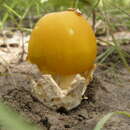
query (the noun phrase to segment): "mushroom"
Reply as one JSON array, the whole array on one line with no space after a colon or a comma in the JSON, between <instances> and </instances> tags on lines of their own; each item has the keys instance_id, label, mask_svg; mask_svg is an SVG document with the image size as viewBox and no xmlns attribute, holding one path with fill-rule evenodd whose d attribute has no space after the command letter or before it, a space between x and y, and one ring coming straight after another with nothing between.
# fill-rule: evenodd
<instances>
[{"instance_id":1,"label":"mushroom","mask_svg":"<svg viewBox=\"0 0 130 130\"><path fill-rule=\"evenodd\" d=\"M96 49L97 51L96 44L96 39L93 31L90 25L82 14L73 9L67 11L57 12L47 14L40 19L37 23L33 30L29 41L28 54L28 59L32 64L36 64L43 75L42 76L37 83L33 81L33 94L44 104L52 109L57 109L63 106L66 110L70 110L74 108L79 105L90 81L92 80L92 76L95 69Z\"/></svg>"}]
</instances>

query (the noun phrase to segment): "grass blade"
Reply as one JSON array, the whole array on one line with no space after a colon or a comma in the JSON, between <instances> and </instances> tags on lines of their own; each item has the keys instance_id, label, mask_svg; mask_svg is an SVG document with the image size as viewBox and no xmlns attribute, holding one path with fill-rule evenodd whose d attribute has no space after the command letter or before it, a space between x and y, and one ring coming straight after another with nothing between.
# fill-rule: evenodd
<instances>
[{"instance_id":1,"label":"grass blade","mask_svg":"<svg viewBox=\"0 0 130 130\"><path fill-rule=\"evenodd\" d=\"M106 122L114 115L123 115L129 117L130 117L130 114L126 112L116 111L118 112L111 112L106 115L100 120L99 121L96 125L97 126L93 129L96 130L102 130L103 127Z\"/></svg>"},{"instance_id":2,"label":"grass blade","mask_svg":"<svg viewBox=\"0 0 130 130\"><path fill-rule=\"evenodd\" d=\"M4 7L8 9L8 10L14 14L20 19L22 19L22 17L14 10L6 4L4 4Z\"/></svg>"},{"instance_id":3,"label":"grass blade","mask_svg":"<svg viewBox=\"0 0 130 130\"><path fill-rule=\"evenodd\" d=\"M101 130L106 122L111 118L109 117L111 117L116 113L112 112L110 113L109 113L106 115L99 121L94 129L95 130Z\"/></svg>"},{"instance_id":4,"label":"grass blade","mask_svg":"<svg viewBox=\"0 0 130 130\"><path fill-rule=\"evenodd\" d=\"M0 104L0 124L5 128L8 130L40 130L33 125L28 123L20 116L16 113L14 112L9 108L5 105L1 103Z\"/></svg>"}]
</instances>

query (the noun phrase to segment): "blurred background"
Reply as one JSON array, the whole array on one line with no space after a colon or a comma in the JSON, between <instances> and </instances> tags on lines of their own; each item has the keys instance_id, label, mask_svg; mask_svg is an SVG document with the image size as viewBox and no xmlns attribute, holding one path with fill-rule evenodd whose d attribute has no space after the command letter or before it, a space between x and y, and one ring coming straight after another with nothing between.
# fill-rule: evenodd
<instances>
[{"instance_id":1,"label":"blurred background","mask_svg":"<svg viewBox=\"0 0 130 130\"><path fill-rule=\"evenodd\" d=\"M97 37L97 41L98 45L104 45L100 48L104 48L100 50L97 59L98 63L100 64L104 63L107 59L109 56L110 58L113 53L117 53L115 57L118 61L122 63L128 68L128 64L126 58L128 59L129 55L125 53L129 50L125 46L125 51L124 53L124 48L121 48L121 45L128 44L130 43L130 32L129 34L130 26L130 0L0 0L0 32L1 36L0 41L0 46L6 46L5 43L9 42L9 44L20 42L22 46L22 42L27 43L32 29L39 18L50 12L61 11L67 10L69 8L78 8L87 18L93 27L94 30ZM18 40L22 35L24 38L24 41L22 37L21 40ZM9 37L14 37L10 40ZM6 40L6 42L2 41ZM15 45L13 46L17 46L19 45ZM106 46L108 47L103 47Z\"/></svg>"},{"instance_id":2,"label":"blurred background","mask_svg":"<svg viewBox=\"0 0 130 130\"><path fill-rule=\"evenodd\" d=\"M92 17L92 12L94 9L97 15L96 19L97 21L100 20L104 21L104 14L103 16L104 10L108 14L112 22L113 27L119 27L130 28L129 20L130 10L130 0L25 0L0 0L0 27L1 29L5 27L16 27L21 29L28 28L32 28L34 24L39 18L45 14L50 12L67 10L69 8L79 8L81 11L82 12L88 16L86 17Z\"/></svg>"}]
</instances>

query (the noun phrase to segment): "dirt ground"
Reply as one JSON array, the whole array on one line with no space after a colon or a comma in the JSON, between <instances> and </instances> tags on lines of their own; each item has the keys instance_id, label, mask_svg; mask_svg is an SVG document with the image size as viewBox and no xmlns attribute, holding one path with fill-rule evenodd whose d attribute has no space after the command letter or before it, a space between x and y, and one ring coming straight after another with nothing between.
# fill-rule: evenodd
<instances>
[{"instance_id":1,"label":"dirt ground","mask_svg":"<svg viewBox=\"0 0 130 130\"><path fill-rule=\"evenodd\" d=\"M130 112L130 74L121 64L117 67L118 69L114 71L111 67L108 69L103 66L98 65L95 73L93 81L90 84L86 93L85 94L88 98L88 100L83 100L81 104L76 108L68 112L62 108L56 111L51 110L45 106L39 101L31 94L31 79L38 79L39 73L37 67L25 61L17 63L19 62L15 58L15 54L16 50L14 52L13 49L7 55L11 60L5 68L5 64L1 62L0 67L0 97L3 101L11 106L16 111L34 123L39 125L42 130L93 130L97 122L106 114L110 112L117 111L125 111ZM115 116L106 124L103 130L130 130L130 119L125 117L120 116ZM4 54L2 49L1 54ZM14 56L11 56L12 53ZM12 57L15 59L11 59Z\"/></svg>"}]
</instances>

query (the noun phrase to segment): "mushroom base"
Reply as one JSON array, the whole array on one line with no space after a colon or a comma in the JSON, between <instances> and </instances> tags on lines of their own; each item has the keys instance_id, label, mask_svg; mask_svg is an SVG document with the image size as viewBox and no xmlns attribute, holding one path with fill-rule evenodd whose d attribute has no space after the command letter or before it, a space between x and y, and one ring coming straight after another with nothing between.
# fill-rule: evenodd
<instances>
[{"instance_id":1,"label":"mushroom base","mask_svg":"<svg viewBox=\"0 0 130 130\"><path fill-rule=\"evenodd\" d=\"M50 108L54 110L56 110L62 107L66 109L66 110L70 110L78 106L81 102L84 94L87 89L87 87L89 83L92 79L94 70L95 70L95 64L94 66L89 72L85 72L81 74L77 74L67 78L66 77L64 81L62 77L62 81L59 83L58 81L61 79L56 80L56 79L54 76L50 75L42 75L38 82L32 81L32 91L33 95L37 98L45 105ZM68 86L64 87L62 87L66 85ZM65 81L69 80L68 81L68 82ZM85 97L86 99L88 98L86 97Z\"/></svg>"}]
</instances>

